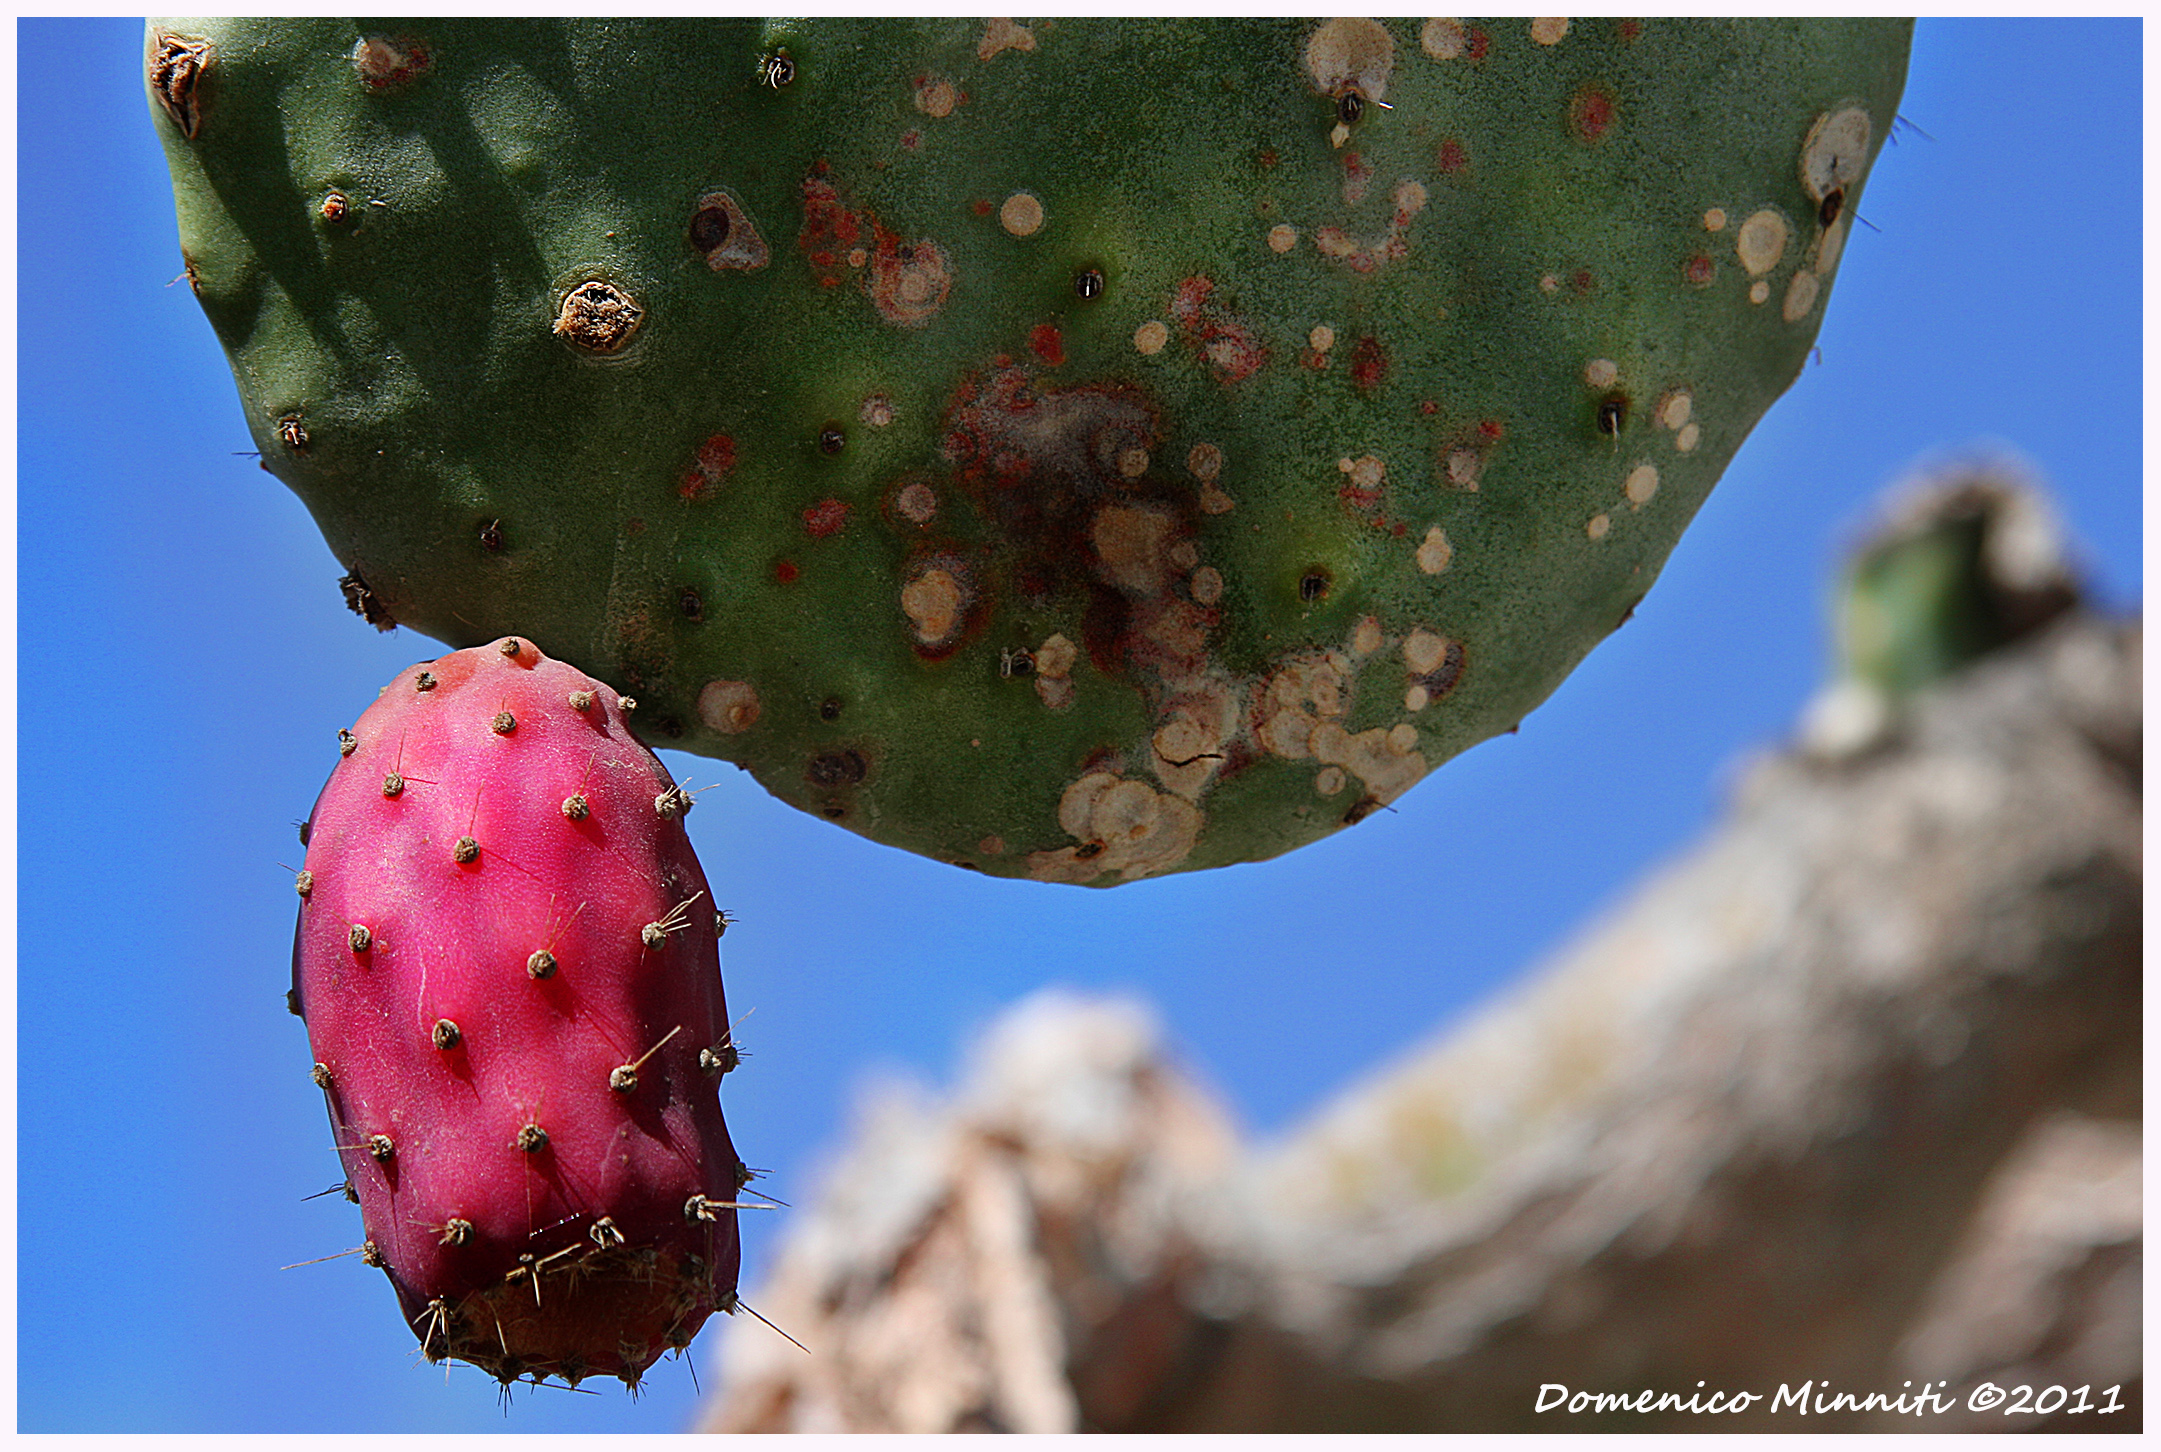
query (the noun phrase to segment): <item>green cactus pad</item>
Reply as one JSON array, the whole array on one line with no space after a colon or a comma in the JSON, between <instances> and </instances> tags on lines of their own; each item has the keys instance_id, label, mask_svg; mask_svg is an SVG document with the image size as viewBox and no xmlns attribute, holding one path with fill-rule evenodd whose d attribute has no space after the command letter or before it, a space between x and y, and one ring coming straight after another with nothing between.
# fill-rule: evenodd
<instances>
[{"instance_id":1,"label":"green cactus pad","mask_svg":"<svg viewBox=\"0 0 2161 1452\"><path fill-rule=\"evenodd\" d=\"M882 841L993 873L1094 884L1271 856L1362 819L1460 750L1513 726L1629 614L1742 439L1805 362L1870 163L1893 122L1909 34L1903 21L1323 21L162 21L149 28L150 108L170 154L189 276L231 358L264 465L301 495L345 567L355 608L461 646L516 632L635 696L650 740L741 762L780 798Z\"/></svg>"}]
</instances>

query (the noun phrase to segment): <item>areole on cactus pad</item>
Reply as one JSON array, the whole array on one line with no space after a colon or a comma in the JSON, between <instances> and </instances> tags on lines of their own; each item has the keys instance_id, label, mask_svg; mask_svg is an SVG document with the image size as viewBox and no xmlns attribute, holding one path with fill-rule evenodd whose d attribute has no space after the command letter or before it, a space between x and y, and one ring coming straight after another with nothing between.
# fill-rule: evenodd
<instances>
[{"instance_id":1,"label":"areole on cactus pad","mask_svg":"<svg viewBox=\"0 0 2161 1452\"><path fill-rule=\"evenodd\" d=\"M1095 884L1271 856L1363 818L1465 747L1513 727L1635 606L1743 437L1806 361L1871 162L1894 121L1910 28L1897 20L1588 20L513 21L165 20L149 27L148 83L174 175L188 276L229 352L264 465L300 493L344 567L354 608L463 646L514 631L639 697L657 740L743 763L778 797L880 840L992 873Z\"/></svg>"}]
</instances>

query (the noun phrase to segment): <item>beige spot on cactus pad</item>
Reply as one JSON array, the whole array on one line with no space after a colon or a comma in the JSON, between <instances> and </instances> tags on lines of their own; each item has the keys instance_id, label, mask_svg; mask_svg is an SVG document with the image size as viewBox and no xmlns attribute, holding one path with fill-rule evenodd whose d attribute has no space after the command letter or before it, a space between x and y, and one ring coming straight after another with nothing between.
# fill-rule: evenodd
<instances>
[{"instance_id":1,"label":"beige spot on cactus pad","mask_svg":"<svg viewBox=\"0 0 2161 1452\"><path fill-rule=\"evenodd\" d=\"M1077 659L1077 650L1074 644L1062 634L1052 634L1033 653L1035 665L1035 689L1045 705L1055 709L1070 705L1076 689L1068 676Z\"/></svg>"},{"instance_id":2,"label":"beige spot on cactus pad","mask_svg":"<svg viewBox=\"0 0 2161 1452\"><path fill-rule=\"evenodd\" d=\"M1727 223L1727 216L1723 208L1713 207L1704 211L1702 223L1706 231L1715 233L1723 230Z\"/></svg>"},{"instance_id":3,"label":"beige spot on cactus pad","mask_svg":"<svg viewBox=\"0 0 2161 1452\"><path fill-rule=\"evenodd\" d=\"M1451 643L1448 638L1423 627L1414 629L1404 640L1402 651L1406 665L1414 675L1427 675L1440 668L1447 659Z\"/></svg>"},{"instance_id":4,"label":"beige spot on cactus pad","mask_svg":"<svg viewBox=\"0 0 2161 1452\"><path fill-rule=\"evenodd\" d=\"M1316 792L1323 797L1331 797L1339 794L1347 783L1346 773L1338 766L1327 766L1315 775L1314 784Z\"/></svg>"},{"instance_id":5,"label":"beige spot on cactus pad","mask_svg":"<svg viewBox=\"0 0 2161 1452\"><path fill-rule=\"evenodd\" d=\"M1629 472L1624 483L1624 493L1632 508L1639 509L1648 504L1655 495L1659 486L1659 473L1653 465L1641 464Z\"/></svg>"},{"instance_id":6,"label":"beige spot on cactus pad","mask_svg":"<svg viewBox=\"0 0 2161 1452\"><path fill-rule=\"evenodd\" d=\"M928 525L936 516L938 505L936 493L930 485L917 481L906 485L894 496L894 508L904 519L919 526Z\"/></svg>"},{"instance_id":7,"label":"beige spot on cactus pad","mask_svg":"<svg viewBox=\"0 0 2161 1452\"><path fill-rule=\"evenodd\" d=\"M1085 883L1110 872L1130 880L1174 867L1189 855L1199 835L1203 816L1193 804L1140 781L1127 780L1107 772L1092 772L1064 790L1059 805L1059 824L1080 846L1029 854L1028 875L1037 880Z\"/></svg>"},{"instance_id":8,"label":"beige spot on cactus pad","mask_svg":"<svg viewBox=\"0 0 2161 1452\"><path fill-rule=\"evenodd\" d=\"M1482 456L1476 451L1468 449L1456 449L1447 454L1446 471L1451 484L1474 492L1478 490L1483 464Z\"/></svg>"},{"instance_id":9,"label":"beige spot on cactus pad","mask_svg":"<svg viewBox=\"0 0 2161 1452\"><path fill-rule=\"evenodd\" d=\"M1181 763L1216 749L1223 743L1203 724L1182 715L1158 727L1154 739L1155 753L1171 763Z\"/></svg>"},{"instance_id":10,"label":"beige spot on cactus pad","mask_svg":"<svg viewBox=\"0 0 2161 1452\"><path fill-rule=\"evenodd\" d=\"M1430 527L1416 551L1415 558L1420 571L1427 575L1436 575L1446 570L1452 558L1453 549L1441 527L1436 525Z\"/></svg>"},{"instance_id":11,"label":"beige spot on cactus pad","mask_svg":"<svg viewBox=\"0 0 2161 1452\"><path fill-rule=\"evenodd\" d=\"M759 720L762 708L757 692L750 682L716 679L705 684L698 697L697 707L700 718L709 729L722 734L739 734L748 730Z\"/></svg>"},{"instance_id":12,"label":"beige spot on cactus pad","mask_svg":"<svg viewBox=\"0 0 2161 1452\"><path fill-rule=\"evenodd\" d=\"M1767 281L1759 280L1751 285L1748 296L1749 300L1752 304L1760 305L1768 300L1770 293L1770 287Z\"/></svg>"},{"instance_id":13,"label":"beige spot on cactus pad","mask_svg":"<svg viewBox=\"0 0 2161 1452\"><path fill-rule=\"evenodd\" d=\"M1338 461L1338 470L1347 476L1351 487L1357 490L1369 492L1380 490L1385 481L1386 469L1384 461L1370 454L1355 459L1345 458Z\"/></svg>"},{"instance_id":14,"label":"beige spot on cactus pad","mask_svg":"<svg viewBox=\"0 0 2161 1452\"><path fill-rule=\"evenodd\" d=\"M1406 755L1415 749L1418 739L1418 732L1415 726L1408 723L1399 723L1387 730L1384 743L1389 750L1398 755Z\"/></svg>"},{"instance_id":15,"label":"beige spot on cactus pad","mask_svg":"<svg viewBox=\"0 0 2161 1452\"><path fill-rule=\"evenodd\" d=\"M1776 265L1782 255L1788 239L1790 230L1785 218L1776 211L1765 209L1752 214L1741 224L1736 237L1736 254L1746 270L1753 276L1760 277Z\"/></svg>"},{"instance_id":16,"label":"beige spot on cactus pad","mask_svg":"<svg viewBox=\"0 0 2161 1452\"><path fill-rule=\"evenodd\" d=\"M1310 332L1308 340L1310 345L1316 352L1325 353L1331 349L1335 340L1334 330L1326 324L1316 325Z\"/></svg>"},{"instance_id":17,"label":"beige spot on cactus pad","mask_svg":"<svg viewBox=\"0 0 2161 1452\"><path fill-rule=\"evenodd\" d=\"M1377 617L1369 615L1361 618L1354 628L1350 646L1353 653L1362 656L1369 655L1380 649L1383 642L1383 634Z\"/></svg>"},{"instance_id":18,"label":"beige spot on cactus pad","mask_svg":"<svg viewBox=\"0 0 2161 1452\"><path fill-rule=\"evenodd\" d=\"M1187 800L1197 800L1223 758L1221 733L1216 726L1188 714L1173 715L1152 736L1153 766L1165 786Z\"/></svg>"},{"instance_id":19,"label":"beige spot on cactus pad","mask_svg":"<svg viewBox=\"0 0 2161 1452\"><path fill-rule=\"evenodd\" d=\"M1133 336L1134 347L1140 354L1151 356L1161 352L1168 342L1169 332L1167 325L1159 320L1150 320L1137 327Z\"/></svg>"},{"instance_id":20,"label":"beige spot on cactus pad","mask_svg":"<svg viewBox=\"0 0 2161 1452\"><path fill-rule=\"evenodd\" d=\"M960 93L950 82L934 76L924 78L914 91L914 106L921 112L934 118L943 118L950 115L960 101Z\"/></svg>"},{"instance_id":21,"label":"beige spot on cactus pad","mask_svg":"<svg viewBox=\"0 0 2161 1452\"><path fill-rule=\"evenodd\" d=\"M1383 100L1394 59L1394 42L1387 29L1372 19L1339 17L1323 23L1310 34L1303 54L1307 73L1315 89L1325 96L1334 97L1353 92L1374 103Z\"/></svg>"},{"instance_id":22,"label":"beige spot on cactus pad","mask_svg":"<svg viewBox=\"0 0 2161 1452\"><path fill-rule=\"evenodd\" d=\"M1190 571L1198 565L1199 559L1198 548L1192 540L1181 540L1173 545L1168 553L1168 557L1174 568L1180 571Z\"/></svg>"},{"instance_id":23,"label":"beige spot on cactus pad","mask_svg":"<svg viewBox=\"0 0 2161 1452\"><path fill-rule=\"evenodd\" d=\"M1425 54L1439 62L1460 57L1466 48L1466 33L1460 21L1452 18L1430 18L1425 20L1420 32L1421 47Z\"/></svg>"},{"instance_id":24,"label":"beige spot on cactus pad","mask_svg":"<svg viewBox=\"0 0 2161 1452\"><path fill-rule=\"evenodd\" d=\"M977 844L977 850L981 853L988 856L995 856L1003 854L1006 850L1006 843L1002 837L995 835L988 835L979 840Z\"/></svg>"},{"instance_id":25,"label":"beige spot on cactus pad","mask_svg":"<svg viewBox=\"0 0 2161 1452\"><path fill-rule=\"evenodd\" d=\"M1000 221L1005 230L1018 238L1033 235L1042 225L1044 215L1040 200L1028 193L1017 192L1006 199L1000 210Z\"/></svg>"},{"instance_id":26,"label":"beige spot on cactus pad","mask_svg":"<svg viewBox=\"0 0 2161 1452\"><path fill-rule=\"evenodd\" d=\"M881 237L879 247L872 259L868 285L871 298L882 318L901 327L920 327L943 307L953 281L950 261L937 243L927 238L910 245L896 245L890 237Z\"/></svg>"},{"instance_id":27,"label":"beige spot on cactus pad","mask_svg":"<svg viewBox=\"0 0 2161 1452\"><path fill-rule=\"evenodd\" d=\"M1584 381L1589 387L1602 389L1610 387L1619 379L1618 366L1612 359L1598 358L1587 364L1583 372Z\"/></svg>"},{"instance_id":28,"label":"beige spot on cactus pad","mask_svg":"<svg viewBox=\"0 0 2161 1452\"><path fill-rule=\"evenodd\" d=\"M1202 485L1199 495L1199 504L1204 513L1220 516L1234 508L1235 502L1216 482L1222 468L1223 458L1220 448L1212 444L1203 443L1194 446L1187 455L1187 468Z\"/></svg>"},{"instance_id":29,"label":"beige spot on cactus pad","mask_svg":"<svg viewBox=\"0 0 2161 1452\"><path fill-rule=\"evenodd\" d=\"M919 565L900 590L900 607L912 624L917 641L927 647L938 648L952 643L960 634L971 594L962 578L945 564L933 561Z\"/></svg>"},{"instance_id":30,"label":"beige spot on cactus pad","mask_svg":"<svg viewBox=\"0 0 2161 1452\"><path fill-rule=\"evenodd\" d=\"M1688 390L1673 390L1661 397L1656 410L1656 417L1660 426L1670 430L1678 430L1689 421L1692 411L1692 396Z\"/></svg>"},{"instance_id":31,"label":"beige spot on cactus pad","mask_svg":"<svg viewBox=\"0 0 2161 1452\"><path fill-rule=\"evenodd\" d=\"M1298 235L1296 228L1286 224L1278 224L1269 230L1266 236L1267 244L1273 252L1280 254L1288 253L1295 247Z\"/></svg>"},{"instance_id":32,"label":"beige spot on cactus pad","mask_svg":"<svg viewBox=\"0 0 2161 1452\"><path fill-rule=\"evenodd\" d=\"M1441 645L1436 663L1424 672L1411 671L1410 688L1425 692L1412 709L1422 709L1424 705L1447 696L1460 684L1467 666L1467 653L1462 643L1452 638L1440 637ZM1416 655L1422 661L1433 657L1430 648L1423 645ZM1411 706L1411 699L1407 693L1406 704Z\"/></svg>"},{"instance_id":33,"label":"beige spot on cactus pad","mask_svg":"<svg viewBox=\"0 0 2161 1452\"><path fill-rule=\"evenodd\" d=\"M1033 653L1038 678L1062 679L1068 676L1078 657L1077 649L1073 642L1062 634L1052 634Z\"/></svg>"},{"instance_id":34,"label":"beige spot on cactus pad","mask_svg":"<svg viewBox=\"0 0 2161 1452\"><path fill-rule=\"evenodd\" d=\"M1140 478L1146 474L1151 461L1147 450L1139 447L1131 447L1120 452L1117 459L1117 469L1121 477L1131 480Z\"/></svg>"},{"instance_id":35,"label":"beige spot on cactus pad","mask_svg":"<svg viewBox=\"0 0 2161 1452\"><path fill-rule=\"evenodd\" d=\"M1219 602L1223 594L1224 582L1221 573L1213 567L1205 566L1193 572L1190 584L1192 598L1201 605L1212 606Z\"/></svg>"},{"instance_id":36,"label":"beige spot on cactus pad","mask_svg":"<svg viewBox=\"0 0 2161 1452\"><path fill-rule=\"evenodd\" d=\"M882 428L891 424L896 416L896 412L889 398L884 393L875 393L865 398L859 411L859 419L869 427Z\"/></svg>"},{"instance_id":37,"label":"beige spot on cactus pad","mask_svg":"<svg viewBox=\"0 0 2161 1452\"><path fill-rule=\"evenodd\" d=\"M1376 727L1354 735L1332 720L1315 727L1310 742L1313 757L1327 766L1341 766L1360 779L1368 795L1381 805L1392 801L1422 778L1429 768L1423 756L1410 747L1398 751L1394 743L1403 739L1395 733L1409 729L1411 746L1415 747L1416 731L1405 723L1393 728Z\"/></svg>"},{"instance_id":38,"label":"beige spot on cactus pad","mask_svg":"<svg viewBox=\"0 0 2161 1452\"><path fill-rule=\"evenodd\" d=\"M1407 688L1404 698L1404 707L1407 712L1416 713L1424 710L1430 701L1430 695L1426 686L1421 682L1416 682Z\"/></svg>"},{"instance_id":39,"label":"beige spot on cactus pad","mask_svg":"<svg viewBox=\"0 0 2161 1452\"><path fill-rule=\"evenodd\" d=\"M1570 20L1566 18L1533 18L1530 22L1530 37L1536 43L1543 46L1556 45L1566 36L1570 28Z\"/></svg>"},{"instance_id":40,"label":"beige spot on cactus pad","mask_svg":"<svg viewBox=\"0 0 2161 1452\"><path fill-rule=\"evenodd\" d=\"M1851 186L1862 174L1872 133L1872 122L1867 112L1855 106L1819 116L1804 140L1798 164L1801 183L1812 200L1821 201L1830 191Z\"/></svg>"},{"instance_id":41,"label":"beige spot on cactus pad","mask_svg":"<svg viewBox=\"0 0 2161 1452\"><path fill-rule=\"evenodd\" d=\"M1611 522L1610 517L1603 512L1592 517L1586 524L1586 535L1594 541L1603 539L1610 530Z\"/></svg>"},{"instance_id":42,"label":"beige spot on cactus pad","mask_svg":"<svg viewBox=\"0 0 2161 1452\"><path fill-rule=\"evenodd\" d=\"M1266 680L1261 694L1256 738L1267 752L1290 759L1299 759L1312 755L1311 740L1319 724L1345 714L1350 661L1332 652L1323 656L1292 659Z\"/></svg>"},{"instance_id":43,"label":"beige spot on cactus pad","mask_svg":"<svg viewBox=\"0 0 2161 1452\"><path fill-rule=\"evenodd\" d=\"M1818 295L1820 285L1816 274L1807 270L1798 270L1793 276L1786 291L1781 310L1782 318L1789 323L1798 322L1809 313Z\"/></svg>"},{"instance_id":44,"label":"beige spot on cactus pad","mask_svg":"<svg viewBox=\"0 0 2161 1452\"><path fill-rule=\"evenodd\" d=\"M1816 244L1813 269L1819 277L1827 276L1836 266L1842 251L1847 229L1846 218L1842 213L1823 233Z\"/></svg>"},{"instance_id":45,"label":"beige spot on cactus pad","mask_svg":"<svg viewBox=\"0 0 2161 1452\"><path fill-rule=\"evenodd\" d=\"M1696 446L1700 437L1700 426L1692 421L1681 428L1676 435L1675 448L1681 452L1691 452Z\"/></svg>"},{"instance_id":46,"label":"beige spot on cactus pad","mask_svg":"<svg viewBox=\"0 0 2161 1452\"><path fill-rule=\"evenodd\" d=\"M1031 31L1007 18L995 18L987 21L985 30L977 48L978 60L986 62L1008 49L1031 53L1037 46Z\"/></svg>"}]
</instances>

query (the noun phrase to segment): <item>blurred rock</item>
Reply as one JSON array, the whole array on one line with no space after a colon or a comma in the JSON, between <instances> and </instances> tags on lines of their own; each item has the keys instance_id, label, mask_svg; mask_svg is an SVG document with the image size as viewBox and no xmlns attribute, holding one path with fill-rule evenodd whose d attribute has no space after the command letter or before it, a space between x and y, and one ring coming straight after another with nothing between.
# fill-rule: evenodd
<instances>
[{"instance_id":1,"label":"blurred rock","mask_svg":"<svg viewBox=\"0 0 2161 1452\"><path fill-rule=\"evenodd\" d=\"M1041 992L1007 1014L985 1036L961 1094L943 1107L897 1086L868 1099L851 1147L833 1169L814 1206L796 1216L779 1267L749 1300L810 1350L809 1357L756 1324L732 1323L722 1344L722 1398L704 1425L726 1431L1059 1431L1144 1417L1174 1391L1191 1341L1205 1330L1183 1308L1183 1288L1205 1262L1186 1229L1191 1197L1225 1178L1237 1138L1221 1110L1165 1061L1155 1021L1140 1005Z\"/></svg>"},{"instance_id":2,"label":"blurred rock","mask_svg":"<svg viewBox=\"0 0 2161 1452\"><path fill-rule=\"evenodd\" d=\"M2067 1112L2035 1124L1996 1172L1959 1248L1942 1273L1899 1351L1900 1370L1917 1381L1940 1380L1964 1405L1983 1382L2011 1390L2029 1386L2045 1412L2006 1413L2006 1406L1979 1413L1966 1406L1931 1430L2120 1430L2141 1416L2142 1132L2136 1120L2097 1120ZM2071 1412L2080 1400L2098 1407L2111 1386L2120 1386L2127 1416Z\"/></svg>"},{"instance_id":3,"label":"blurred rock","mask_svg":"<svg viewBox=\"0 0 2161 1452\"><path fill-rule=\"evenodd\" d=\"M1899 1394L1897 1351L1982 1204L1993 1174L2032 1124L2064 1108L2133 1117L2139 1105L2141 908L2138 631L2086 616L2063 623L1914 699L1895 746L1846 762L1780 755L1756 767L1724 825L1511 998L1349 1095L1253 1168L1255 1191L1218 1202L1221 1239L1249 1276L1215 1383L1172 1426L1231 1430L1704 1428L1702 1415L1534 1413L1541 1384L1598 1392L1747 1390L1767 1400L1714 1420L1721 1431L1794 1426L1796 1413L1768 1411L1781 1384Z\"/></svg>"},{"instance_id":4,"label":"blurred rock","mask_svg":"<svg viewBox=\"0 0 2161 1452\"><path fill-rule=\"evenodd\" d=\"M1961 1429L2039 1419L1772 1409L1781 1386L1897 1398L1910 1382L2125 1385L2126 1413L2055 1419L2064 1429L2137 1430L2142 908L2140 630L2075 610L1905 700L1891 736L1863 753L1788 750L1756 765L1718 829L1512 994L1342 1097L1281 1143L1240 1153L1222 1113L1169 1063L1144 1013L1133 1006L1039 996L992 1030L967 1086L952 1104L883 1100L751 1301L811 1347L811 1357L740 1321L729 1326L711 1429L1300 1431ZM1535 1411L1540 1391L1690 1394L1758 1395L1741 1413Z\"/></svg>"}]
</instances>

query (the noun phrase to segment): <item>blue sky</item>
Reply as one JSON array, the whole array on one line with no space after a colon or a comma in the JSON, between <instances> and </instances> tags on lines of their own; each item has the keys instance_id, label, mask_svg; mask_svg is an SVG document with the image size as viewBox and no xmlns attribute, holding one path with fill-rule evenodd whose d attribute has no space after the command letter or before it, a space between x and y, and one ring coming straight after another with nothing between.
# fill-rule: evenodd
<instances>
[{"instance_id":1,"label":"blue sky","mask_svg":"<svg viewBox=\"0 0 2161 1452\"><path fill-rule=\"evenodd\" d=\"M901 1068L943 1081L975 1026L1043 983L1137 992L1158 1006L1180 1051L1256 1134L1275 1131L1505 984L1710 821L1734 762L1784 733L1826 668L1826 581L1879 491L1921 458L1989 442L2016 450L2051 482L2104 600L2133 609L2142 589L2140 22L1922 22L1899 134L1872 176L1811 367L1746 444L1636 616L1513 736L1476 748L1356 830L1269 863L1094 892L982 878L874 845L780 805L732 766L668 752L670 769L706 792L690 828L720 902L736 915L723 966L750 1059L724 1095L735 1142L781 1198L805 1200L867 1073ZM420 1365L382 1277L351 1260L278 1270L359 1243L358 1212L339 1197L301 1198L340 1179L300 1024L285 1013L300 821L329 771L333 737L399 668L440 648L408 631L380 637L343 608L335 563L297 500L255 465L227 366L180 273L168 178L142 101L136 21L20 23L19 519L20 540L19 1415L23 1431L674 1431L696 1399L687 1368L664 1362L640 1400L521 1388L506 1415L486 1377ZM751 1286L784 1219L756 1216L745 1232Z\"/></svg>"}]
</instances>

